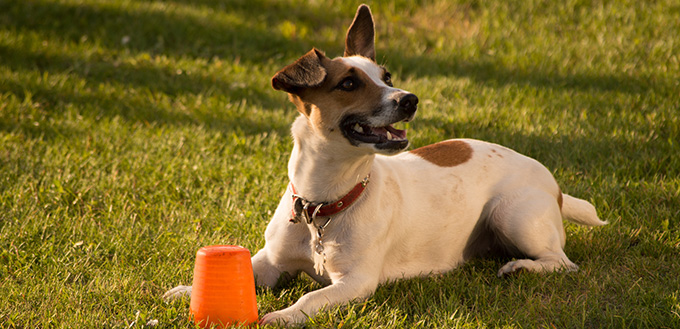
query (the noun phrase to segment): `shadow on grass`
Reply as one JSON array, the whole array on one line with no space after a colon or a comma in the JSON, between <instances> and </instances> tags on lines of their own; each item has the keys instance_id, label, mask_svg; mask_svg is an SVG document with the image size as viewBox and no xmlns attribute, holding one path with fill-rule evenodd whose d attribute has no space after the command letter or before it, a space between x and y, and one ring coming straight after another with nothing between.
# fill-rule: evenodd
<instances>
[{"instance_id":1,"label":"shadow on grass","mask_svg":"<svg viewBox=\"0 0 680 329\"><path fill-rule=\"evenodd\" d=\"M317 40L284 35L279 25L291 22L319 30L324 27L345 28L350 17L340 10L297 5L292 2L263 1L213 1L207 0L187 1L79 4L68 4L37 1L0 2L0 27L7 31L46 39L47 47L24 41L14 45L0 44L1 65L16 73L64 75L75 85L53 87L42 81L25 81L3 76L3 88L22 99L29 93L49 111L65 104L74 104L82 114L96 118L117 116L136 122L181 125L201 125L215 129L239 128L253 134L273 130L286 134L290 122L261 122L245 114L225 116L221 113L190 113L174 110L172 104L160 104L156 93L168 95L171 100L190 95L218 95L223 106L244 101L264 110L273 110L288 106L283 94L270 91L268 78L249 86L236 76L205 73L191 74L177 74L176 68L152 64L131 64L119 59L134 54L168 56L174 59L200 59L206 63L222 57L225 61L247 63L246 69L261 69L265 65L282 65L296 58L314 46L324 49L337 49L342 40ZM463 62L454 58L445 60L429 55L410 55L401 49L378 49L396 66L409 76L449 76L468 77L477 83L494 86L515 85L547 89L591 91L595 93L615 92L640 95L652 91L662 93L672 91L675 85L666 81L648 81L643 78L614 72L608 75L586 74L560 74L535 68L520 70L483 58ZM620 150L629 150L637 147L622 139L600 138L596 140L570 137L567 131L557 138L563 151L574 154L583 149L591 150L581 158L576 157L578 163L603 163L587 158L593 154L606 155L612 145L626 144ZM492 133L482 132L477 137L517 145L531 145L532 156L555 149L554 138L520 135L509 131L497 130ZM82 46L82 39L103 48L103 53L85 54L72 51L67 53L51 50L50 43L56 43L63 48ZM68 134L43 125L24 127L34 136ZM119 91L149 94L141 97L96 91L102 85L110 85ZM585 106L597 108L607 101L597 97L582 101ZM418 125L439 126L438 122L418 117ZM455 137L455 125L445 129L443 138ZM0 123L0 129L13 130L16 122ZM129 43L121 41L129 36Z\"/></svg>"},{"instance_id":2,"label":"shadow on grass","mask_svg":"<svg viewBox=\"0 0 680 329\"><path fill-rule=\"evenodd\" d=\"M99 4L64 4L41 1L26 1L0 5L0 12L6 12L2 17L3 25L13 27L21 31L32 31L61 40L79 43L84 37L92 37L104 48L173 56L202 57L208 59L217 56L228 58L236 58L249 63L262 63L275 56L296 56L301 51L305 51L312 46L300 39L283 36L277 27L281 22L288 21L320 27L330 22L323 17L329 17L330 12L303 6L295 6L284 3L264 1L192 1L186 4L182 1ZM122 41L125 36L129 37L128 43Z\"/></svg>"},{"instance_id":3,"label":"shadow on grass","mask_svg":"<svg viewBox=\"0 0 680 329\"><path fill-rule=\"evenodd\" d=\"M68 4L43 1L0 2L0 29L25 38L12 44L0 43L1 64L19 77L2 77L2 89L15 95L20 101L30 96L31 100L40 104L44 112L61 110L65 104L77 106L80 115L98 118L119 116L129 121L178 125L197 124L212 127L238 127L247 132L257 133L275 129L284 132L290 123L277 125L267 121L266 125L244 116L224 118L221 113L202 113L196 115L171 111L158 104L157 92L173 99L186 96L215 96L225 102L235 104L244 103L265 110L281 109L288 104L283 94L268 92L268 78L256 83L242 80L243 72L236 75L225 73L207 73L203 68L196 74L186 74L171 66L151 63L155 56L165 56L176 61L185 59L209 64L224 60L230 66L234 63L241 63L245 70L258 69L277 58L295 58L313 46L304 41L282 35L276 27L286 21L306 22L311 25L331 24L324 19L331 12L299 6L290 9L286 3L262 1L200 1L185 4L181 1L167 2L112 4ZM60 133L50 129L36 126L27 129L31 135L44 137ZM43 79L61 75L67 77L62 86L51 86ZM148 53L149 63L129 63L128 58ZM119 93L101 92L102 86L115 88ZM125 93L149 93L148 97L131 97ZM12 130L16 123L2 122L3 129ZM87 53L88 44L103 50Z\"/></svg>"}]
</instances>

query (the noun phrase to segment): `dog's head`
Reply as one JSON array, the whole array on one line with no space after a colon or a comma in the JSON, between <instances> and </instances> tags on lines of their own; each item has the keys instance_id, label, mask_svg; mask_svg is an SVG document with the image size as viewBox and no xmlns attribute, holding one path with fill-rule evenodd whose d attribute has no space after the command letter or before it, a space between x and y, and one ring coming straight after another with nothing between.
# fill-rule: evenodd
<instances>
[{"instance_id":1,"label":"dog's head","mask_svg":"<svg viewBox=\"0 0 680 329\"><path fill-rule=\"evenodd\" d=\"M412 93L393 87L390 74L386 69L375 62L374 26L372 15L368 6L361 4L347 33L344 56L330 60L319 50L313 49L293 63L285 67L272 78L272 86L276 89L288 92L291 100L306 118L316 133L328 140L335 140L372 151L387 154L396 153L407 148L409 143L404 130L395 129L392 124L413 119L417 108L418 98Z\"/></svg>"}]
</instances>

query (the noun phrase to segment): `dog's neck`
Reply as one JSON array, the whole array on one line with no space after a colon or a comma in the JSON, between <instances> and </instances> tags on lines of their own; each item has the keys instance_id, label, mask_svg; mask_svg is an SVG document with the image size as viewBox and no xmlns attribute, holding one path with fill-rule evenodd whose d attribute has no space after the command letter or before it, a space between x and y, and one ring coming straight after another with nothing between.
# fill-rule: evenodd
<instances>
[{"instance_id":1,"label":"dog's neck","mask_svg":"<svg viewBox=\"0 0 680 329\"><path fill-rule=\"evenodd\" d=\"M292 127L292 133L294 140L294 146L288 166L289 179L293 183L298 194L313 202L332 202L342 197L370 173L375 155L358 149L348 144L347 149L337 150L337 143L329 143L321 138L313 131L307 119L302 114L294 123Z\"/></svg>"}]
</instances>

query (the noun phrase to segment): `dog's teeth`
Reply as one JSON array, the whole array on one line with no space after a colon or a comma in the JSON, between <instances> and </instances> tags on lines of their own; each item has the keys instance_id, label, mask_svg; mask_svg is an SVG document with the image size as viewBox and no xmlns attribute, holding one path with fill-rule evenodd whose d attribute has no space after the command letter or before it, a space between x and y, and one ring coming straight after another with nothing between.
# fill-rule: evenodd
<instances>
[{"instance_id":1,"label":"dog's teeth","mask_svg":"<svg viewBox=\"0 0 680 329\"><path fill-rule=\"evenodd\" d=\"M388 140L393 140L393 138L392 134L388 131L387 130L386 135Z\"/></svg>"},{"instance_id":2,"label":"dog's teeth","mask_svg":"<svg viewBox=\"0 0 680 329\"><path fill-rule=\"evenodd\" d=\"M364 133L364 131L362 127L357 123L353 128L356 132L360 133Z\"/></svg>"}]
</instances>

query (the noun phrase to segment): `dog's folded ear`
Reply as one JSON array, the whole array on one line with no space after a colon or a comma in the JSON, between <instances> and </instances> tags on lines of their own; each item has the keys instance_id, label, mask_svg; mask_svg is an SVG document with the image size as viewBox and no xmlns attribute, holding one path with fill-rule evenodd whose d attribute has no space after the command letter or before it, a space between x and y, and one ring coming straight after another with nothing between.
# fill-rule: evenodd
<instances>
[{"instance_id":1,"label":"dog's folded ear","mask_svg":"<svg viewBox=\"0 0 680 329\"><path fill-rule=\"evenodd\" d=\"M282 90L292 94L297 94L304 89L318 86L322 84L325 79L327 74L325 69L322 64L322 60L326 56L319 50L314 48L293 63L285 67L274 75L272 79L272 87L277 90Z\"/></svg>"},{"instance_id":2,"label":"dog's folded ear","mask_svg":"<svg viewBox=\"0 0 680 329\"><path fill-rule=\"evenodd\" d=\"M372 14L369 7L363 3L358 8L354 19L346 35L344 57L359 55L375 61L374 28L374 24Z\"/></svg>"}]
</instances>

